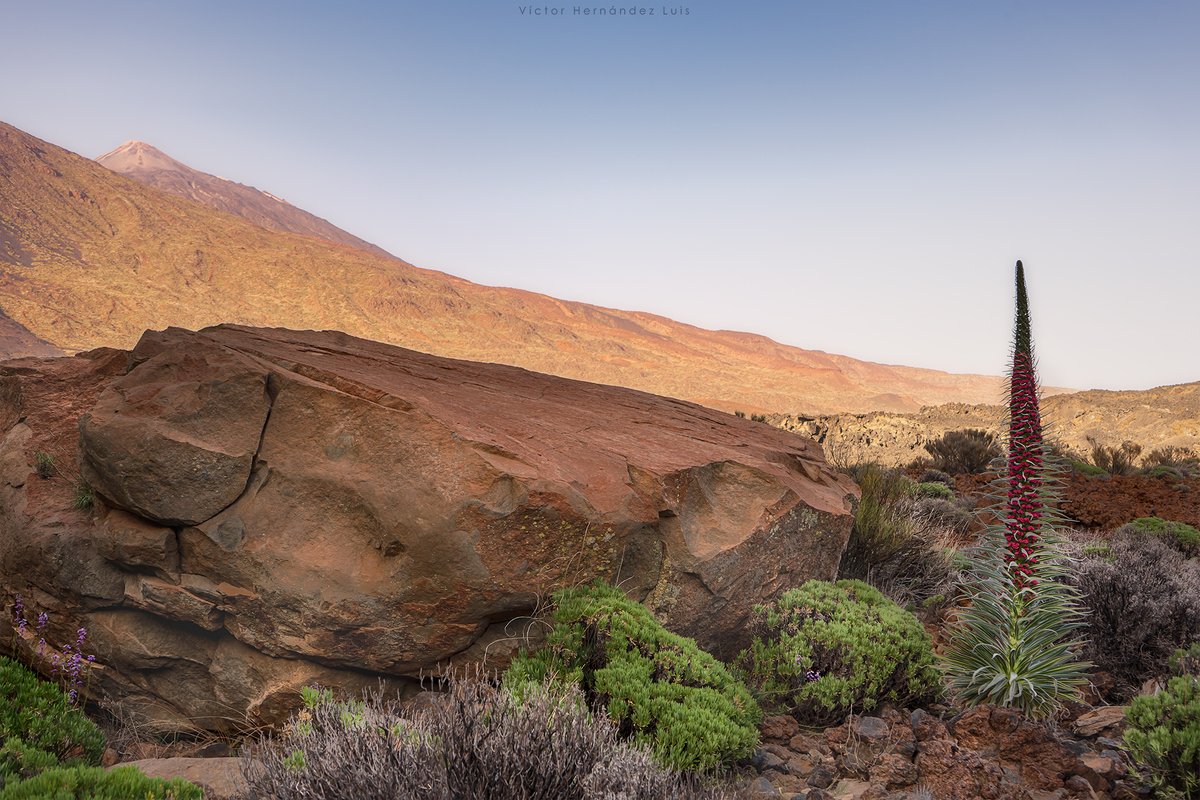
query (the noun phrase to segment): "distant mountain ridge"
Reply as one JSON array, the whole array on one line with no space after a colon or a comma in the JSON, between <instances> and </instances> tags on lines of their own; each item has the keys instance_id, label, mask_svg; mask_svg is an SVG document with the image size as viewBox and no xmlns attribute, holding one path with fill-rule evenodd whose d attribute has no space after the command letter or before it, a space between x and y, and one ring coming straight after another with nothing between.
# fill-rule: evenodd
<instances>
[{"instance_id":1,"label":"distant mountain ridge","mask_svg":"<svg viewBox=\"0 0 1200 800\"><path fill-rule=\"evenodd\" d=\"M755 334L702 329L649 313L615 310L514 289L484 286L372 252L261 227L231 213L145 185L0 122L0 309L35 336L70 353L100 346L131 347L146 330L177 326L196 330L219 323L299 329L332 329L429 353L475 361L505 363L536 371L680 398L728 411L825 413L881 410L908 411L943 402L994 402L1003 395L1000 378L879 364L784 345ZM157 153L134 147L127 158L154 172Z\"/></svg>"},{"instance_id":2,"label":"distant mountain ridge","mask_svg":"<svg viewBox=\"0 0 1200 800\"><path fill-rule=\"evenodd\" d=\"M1200 381L1143 390L1116 391L1092 390L1048 397L1043 404L1043 412L1052 440L1084 455L1090 452L1089 438L1106 447L1118 447L1128 440L1143 446L1145 455L1158 448L1183 447L1200 453ZM991 431L1003 439L1006 408L998 405L970 405L957 403L924 408L915 413L878 412L807 417L776 415L768 417L772 424L813 437L822 444L827 458L840 465L872 461L896 467L929 455L923 446L952 430L975 428Z\"/></svg>"},{"instance_id":3,"label":"distant mountain ridge","mask_svg":"<svg viewBox=\"0 0 1200 800\"><path fill-rule=\"evenodd\" d=\"M101 165L146 185L237 215L265 228L315 237L380 255L391 257L386 251L339 228L325 220L301 209L270 193L191 168L149 144L134 139L95 159Z\"/></svg>"}]
</instances>

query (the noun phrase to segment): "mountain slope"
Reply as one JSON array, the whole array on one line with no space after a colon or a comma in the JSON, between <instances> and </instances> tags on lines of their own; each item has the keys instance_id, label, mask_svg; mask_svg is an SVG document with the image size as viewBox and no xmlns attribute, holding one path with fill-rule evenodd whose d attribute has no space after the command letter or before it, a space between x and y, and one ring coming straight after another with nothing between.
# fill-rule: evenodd
<instances>
[{"instance_id":1,"label":"mountain slope","mask_svg":"<svg viewBox=\"0 0 1200 800\"><path fill-rule=\"evenodd\" d=\"M63 356L63 351L33 334L26 328L10 318L0 310L0 353L6 358L11 358L30 356L39 357Z\"/></svg>"},{"instance_id":2,"label":"mountain slope","mask_svg":"<svg viewBox=\"0 0 1200 800\"><path fill-rule=\"evenodd\" d=\"M759 335L706 330L647 313L618 311L512 289L487 287L400 261L302 236L268 230L233 215L141 185L91 161L0 123L0 305L0 309L34 334L70 352L100 346L131 347L145 329L175 326L197 329L220 323L312 329L331 329L436 354L477 361L506 363L552 374L644 390L728 410L827 412L913 409L947 401L994 402L1002 393L999 378L882 365L785 346Z\"/></svg>"},{"instance_id":3,"label":"mountain slope","mask_svg":"<svg viewBox=\"0 0 1200 800\"><path fill-rule=\"evenodd\" d=\"M144 142L130 141L96 159L102 165L141 183L236 215L269 229L311 236L384 256L391 256L386 251L335 226L323 219L300 209L275 196L261 190L193 169Z\"/></svg>"}]
</instances>

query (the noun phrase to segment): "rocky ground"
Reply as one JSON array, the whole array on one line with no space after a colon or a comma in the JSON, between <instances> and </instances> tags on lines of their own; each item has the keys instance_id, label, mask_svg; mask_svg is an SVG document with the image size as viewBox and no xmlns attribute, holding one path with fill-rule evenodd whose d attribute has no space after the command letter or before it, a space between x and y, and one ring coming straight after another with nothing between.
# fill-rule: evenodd
<instances>
[{"instance_id":1,"label":"rocky ground","mask_svg":"<svg viewBox=\"0 0 1200 800\"><path fill-rule=\"evenodd\" d=\"M767 717L762 728L763 744L754 757L760 776L753 785L758 796L811 800L1061 800L1067 798L1130 798L1142 796L1137 785L1128 780L1119 741L1124 722L1123 707L1078 705L1058 723L1033 723L1011 710L984 706L961 712L942 706L911 711L884 708L875 715L853 717L842 725L821 730L802 730L791 716Z\"/></svg>"}]
</instances>

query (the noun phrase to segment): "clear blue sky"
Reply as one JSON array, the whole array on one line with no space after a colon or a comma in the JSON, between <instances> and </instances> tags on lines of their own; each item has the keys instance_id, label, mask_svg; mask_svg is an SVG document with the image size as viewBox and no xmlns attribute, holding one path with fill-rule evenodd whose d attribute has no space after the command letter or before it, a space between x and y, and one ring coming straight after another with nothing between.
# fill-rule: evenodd
<instances>
[{"instance_id":1,"label":"clear blue sky","mask_svg":"<svg viewBox=\"0 0 1200 800\"><path fill-rule=\"evenodd\" d=\"M643 18L576 16L575 3L542 2L563 16L530 16L508 0L355 3L1 0L0 119L82 154L95 156L133 137L148 141L195 167L269 190L411 261L484 283L515 286L609 306L649 310L703 326L757 331L787 343L884 362L995 374L1005 367L1010 325L1012 261L1027 264L1043 381L1077 387L1138 388L1200 379L1200 47L1200 4L1189 2L738 2L676 1ZM663 17L663 9L683 7L691 14Z\"/></svg>"}]
</instances>

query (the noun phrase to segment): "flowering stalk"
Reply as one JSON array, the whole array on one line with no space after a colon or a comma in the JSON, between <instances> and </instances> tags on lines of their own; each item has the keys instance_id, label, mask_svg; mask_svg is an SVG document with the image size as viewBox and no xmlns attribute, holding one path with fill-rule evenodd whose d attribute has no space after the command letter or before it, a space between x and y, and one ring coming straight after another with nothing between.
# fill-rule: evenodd
<instances>
[{"instance_id":1,"label":"flowering stalk","mask_svg":"<svg viewBox=\"0 0 1200 800\"><path fill-rule=\"evenodd\" d=\"M1022 591L1036 586L1036 549L1044 506L1041 496L1043 484L1043 439L1036 377L1032 349L1031 325L1022 262L1016 261L1016 326L1013 361L1010 380L1010 412L1007 469L1008 488L1005 521L1006 561L1016 588Z\"/></svg>"},{"instance_id":2,"label":"flowering stalk","mask_svg":"<svg viewBox=\"0 0 1200 800\"><path fill-rule=\"evenodd\" d=\"M1077 594L1065 581L1070 564L1064 556L1053 524L1058 518L1049 500L1054 486L1047 467L1023 264L1016 262L1016 320L1010 385L1007 466L996 494L999 524L989 527L972 553L974 557L967 592L972 603L958 618L945 657L952 687L967 704L991 703L1018 708L1038 717L1051 715L1085 683L1088 664L1078 662L1074 653L1078 644L1069 637L1083 625Z\"/></svg>"},{"instance_id":3,"label":"flowering stalk","mask_svg":"<svg viewBox=\"0 0 1200 800\"><path fill-rule=\"evenodd\" d=\"M77 631L74 643L63 644L58 650L46 642L49 615L42 611L37 618L34 633L38 637L32 667L36 670L40 668L38 662L43 662L41 669L48 665L50 676L57 678L60 685L66 692L71 705L80 704L80 688L84 689L82 703L86 704L87 693L91 680L91 670L95 662L95 655L84 655L83 650L88 634L86 628L80 627ZM18 651L16 637L24 639L28 628L25 602L19 593L14 599L12 609L14 640L12 650L15 655Z\"/></svg>"}]
</instances>

